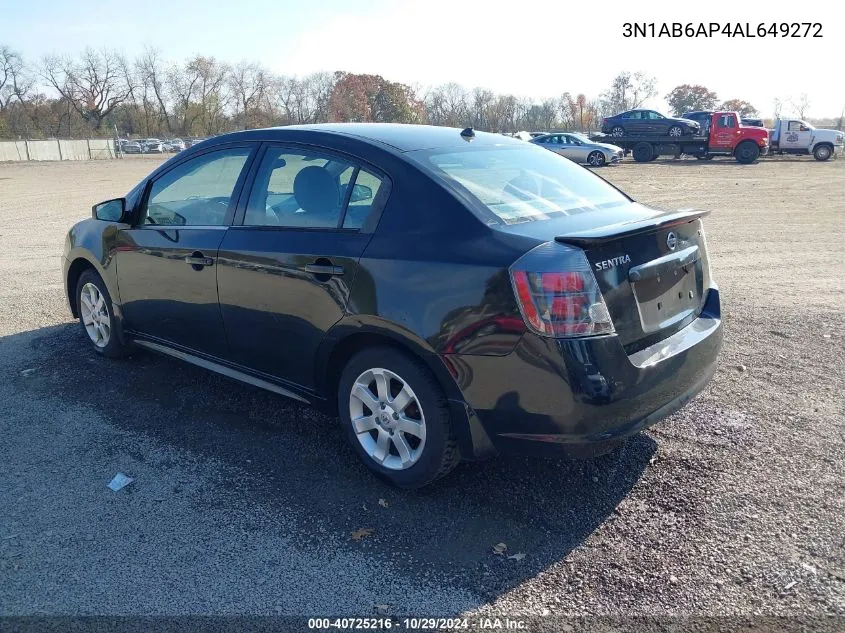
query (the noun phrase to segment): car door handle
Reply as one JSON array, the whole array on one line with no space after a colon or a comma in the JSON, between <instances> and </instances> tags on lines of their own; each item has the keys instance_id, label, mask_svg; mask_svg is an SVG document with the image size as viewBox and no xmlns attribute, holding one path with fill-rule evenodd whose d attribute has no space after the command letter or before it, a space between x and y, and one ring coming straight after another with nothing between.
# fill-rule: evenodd
<instances>
[{"instance_id":1,"label":"car door handle","mask_svg":"<svg viewBox=\"0 0 845 633\"><path fill-rule=\"evenodd\" d=\"M185 257L185 263L190 265L196 267L212 266L214 262L213 258L203 256L200 254L195 253L195 254Z\"/></svg>"},{"instance_id":2,"label":"car door handle","mask_svg":"<svg viewBox=\"0 0 845 633\"><path fill-rule=\"evenodd\" d=\"M339 266L318 264L313 263L311 264L306 264L304 267L305 272L317 275L337 276L341 276L345 273L343 267Z\"/></svg>"}]
</instances>

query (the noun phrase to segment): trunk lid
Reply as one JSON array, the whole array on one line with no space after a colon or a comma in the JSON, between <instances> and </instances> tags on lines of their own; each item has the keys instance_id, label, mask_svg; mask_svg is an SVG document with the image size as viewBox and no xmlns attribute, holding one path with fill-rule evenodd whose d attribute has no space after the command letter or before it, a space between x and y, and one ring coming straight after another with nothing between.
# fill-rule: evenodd
<instances>
[{"instance_id":1,"label":"trunk lid","mask_svg":"<svg viewBox=\"0 0 845 633\"><path fill-rule=\"evenodd\" d=\"M708 212L692 210L662 212L634 203L625 212L580 214L565 218L508 227L516 233L557 242L582 249L585 253L611 316L617 335L628 353L633 353L669 336L694 320L701 312L710 283L708 255L701 220Z\"/></svg>"}]
</instances>

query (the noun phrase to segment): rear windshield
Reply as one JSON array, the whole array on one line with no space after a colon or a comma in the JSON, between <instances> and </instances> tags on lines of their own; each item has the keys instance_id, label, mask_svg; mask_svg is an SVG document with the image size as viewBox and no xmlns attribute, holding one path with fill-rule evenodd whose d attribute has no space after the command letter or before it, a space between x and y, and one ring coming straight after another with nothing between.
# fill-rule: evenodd
<instances>
[{"instance_id":1,"label":"rear windshield","mask_svg":"<svg viewBox=\"0 0 845 633\"><path fill-rule=\"evenodd\" d=\"M588 170L559 155L541 147L526 143L525 147L469 147L459 150L424 150L410 153L414 159L450 183L469 192L482 206L483 220L488 223L513 224L546 220L568 215L600 211L607 208L629 203L630 199Z\"/></svg>"}]
</instances>

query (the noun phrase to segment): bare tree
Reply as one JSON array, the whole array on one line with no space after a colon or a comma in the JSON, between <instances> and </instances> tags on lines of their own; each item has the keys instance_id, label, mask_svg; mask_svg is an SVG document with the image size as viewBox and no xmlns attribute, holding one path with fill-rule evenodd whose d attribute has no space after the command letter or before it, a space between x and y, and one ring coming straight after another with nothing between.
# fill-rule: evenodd
<instances>
[{"instance_id":1,"label":"bare tree","mask_svg":"<svg viewBox=\"0 0 845 633\"><path fill-rule=\"evenodd\" d=\"M257 122L257 115L267 98L270 79L269 73L257 63L243 61L230 70L229 76L230 87L235 98L236 116L240 117L243 129L248 129L255 126Z\"/></svg>"},{"instance_id":2,"label":"bare tree","mask_svg":"<svg viewBox=\"0 0 845 633\"><path fill-rule=\"evenodd\" d=\"M810 104L808 96L806 93L802 93L796 102L796 100L791 100L791 103L794 108L800 119L804 119L806 113L809 108Z\"/></svg>"},{"instance_id":3,"label":"bare tree","mask_svg":"<svg viewBox=\"0 0 845 633\"><path fill-rule=\"evenodd\" d=\"M775 97L773 101L773 118L776 119L780 118L784 102L781 98Z\"/></svg>"},{"instance_id":4,"label":"bare tree","mask_svg":"<svg viewBox=\"0 0 845 633\"><path fill-rule=\"evenodd\" d=\"M125 62L117 53L108 50L96 51L89 48L84 51L77 62L72 59L53 56L45 58L43 64L43 76L49 83L76 112L98 132L101 128L104 121L114 110L128 98L130 90L125 81Z\"/></svg>"},{"instance_id":5,"label":"bare tree","mask_svg":"<svg viewBox=\"0 0 845 633\"><path fill-rule=\"evenodd\" d=\"M550 130L554 128L558 118L558 103L553 99L545 99L540 106L539 117L540 127L545 130Z\"/></svg>"},{"instance_id":6,"label":"bare tree","mask_svg":"<svg viewBox=\"0 0 845 633\"><path fill-rule=\"evenodd\" d=\"M212 57L197 56L186 64L187 72L195 74L198 79L194 88L194 96L198 100L199 110L199 120L202 133L207 135L221 132L224 127L224 113L229 101L229 96L226 90L226 79L230 70L228 66Z\"/></svg>"},{"instance_id":7,"label":"bare tree","mask_svg":"<svg viewBox=\"0 0 845 633\"><path fill-rule=\"evenodd\" d=\"M475 129L493 131L490 120L489 114L489 110L495 99L494 93L490 90L477 87L473 90L472 97L472 125Z\"/></svg>"},{"instance_id":8,"label":"bare tree","mask_svg":"<svg viewBox=\"0 0 845 633\"><path fill-rule=\"evenodd\" d=\"M620 73L613 79L609 88L601 94L601 99L605 102L607 109L617 112L638 108L647 100L657 95L656 79L641 72L632 73L625 71Z\"/></svg>"},{"instance_id":9,"label":"bare tree","mask_svg":"<svg viewBox=\"0 0 845 633\"><path fill-rule=\"evenodd\" d=\"M168 132L172 133L171 115L166 102L166 82L174 71L174 67L168 68L167 64L161 59L159 50L148 47L135 64L144 93L143 106L146 112L155 114L158 129L166 128Z\"/></svg>"},{"instance_id":10,"label":"bare tree","mask_svg":"<svg viewBox=\"0 0 845 633\"><path fill-rule=\"evenodd\" d=\"M0 111L7 109L14 98L23 105L34 85L34 79L26 72L26 68L22 58L17 52L5 45L0 47Z\"/></svg>"}]
</instances>

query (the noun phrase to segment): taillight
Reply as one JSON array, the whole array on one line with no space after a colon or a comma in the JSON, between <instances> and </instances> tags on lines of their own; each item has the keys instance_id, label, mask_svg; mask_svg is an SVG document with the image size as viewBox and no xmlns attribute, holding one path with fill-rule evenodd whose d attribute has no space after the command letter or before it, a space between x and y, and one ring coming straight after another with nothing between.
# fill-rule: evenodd
<instances>
[{"instance_id":1,"label":"taillight","mask_svg":"<svg viewBox=\"0 0 845 633\"><path fill-rule=\"evenodd\" d=\"M572 337L612 333L615 331L607 308L584 251L554 242L547 242L530 251L510 267L510 275L523 318L530 329L540 335L552 337Z\"/></svg>"}]
</instances>

